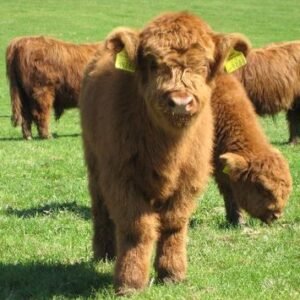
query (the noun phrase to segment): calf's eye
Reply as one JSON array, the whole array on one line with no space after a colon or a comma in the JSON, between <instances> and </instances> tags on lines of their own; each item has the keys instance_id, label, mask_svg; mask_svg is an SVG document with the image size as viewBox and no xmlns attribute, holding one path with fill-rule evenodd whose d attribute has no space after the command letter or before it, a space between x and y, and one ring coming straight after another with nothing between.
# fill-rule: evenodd
<instances>
[{"instance_id":1,"label":"calf's eye","mask_svg":"<svg viewBox=\"0 0 300 300\"><path fill-rule=\"evenodd\" d=\"M196 68L195 71L196 73L202 76L206 77L208 73L208 69L207 66L200 66Z\"/></svg>"}]
</instances>

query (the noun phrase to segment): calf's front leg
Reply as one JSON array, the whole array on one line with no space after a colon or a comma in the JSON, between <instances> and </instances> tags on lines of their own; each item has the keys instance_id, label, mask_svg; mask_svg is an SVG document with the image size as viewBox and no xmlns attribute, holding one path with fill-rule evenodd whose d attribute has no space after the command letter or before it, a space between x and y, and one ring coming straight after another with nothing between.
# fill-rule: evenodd
<instances>
[{"instance_id":1,"label":"calf's front leg","mask_svg":"<svg viewBox=\"0 0 300 300\"><path fill-rule=\"evenodd\" d=\"M159 280L166 283L175 282L179 282L185 279L187 267L186 243L187 227L187 222L183 222L185 223L179 226L162 229L161 234L159 241L157 245L157 250L155 263L155 267L157 274Z\"/></svg>"},{"instance_id":2,"label":"calf's front leg","mask_svg":"<svg viewBox=\"0 0 300 300\"><path fill-rule=\"evenodd\" d=\"M145 211L141 211L135 215L128 218L129 214L123 214L128 217L122 218L121 222L116 221L117 257L115 268L114 281L115 290L118 295L127 295L137 290L141 290L146 287L148 283L151 255L153 247L157 237L156 225L157 221L155 215Z\"/></svg>"},{"instance_id":3,"label":"calf's front leg","mask_svg":"<svg viewBox=\"0 0 300 300\"><path fill-rule=\"evenodd\" d=\"M157 274L159 280L166 283L171 282L179 282L185 279L187 267L187 259L186 246L187 234L189 219L196 206L195 200L189 197L186 197L179 192L178 194L174 196L160 213L160 235L157 246L156 252L155 267Z\"/></svg>"}]
</instances>

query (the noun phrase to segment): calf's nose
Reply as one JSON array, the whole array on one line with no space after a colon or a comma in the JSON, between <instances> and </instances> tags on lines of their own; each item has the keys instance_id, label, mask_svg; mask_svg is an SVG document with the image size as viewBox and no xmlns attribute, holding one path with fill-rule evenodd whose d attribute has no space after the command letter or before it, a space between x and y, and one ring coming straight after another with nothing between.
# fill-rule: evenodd
<instances>
[{"instance_id":1,"label":"calf's nose","mask_svg":"<svg viewBox=\"0 0 300 300\"><path fill-rule=\"evenodd\" d=\"M194 113L195 111L196 106L196 102L193 96L185 92L170 92L168 96L168 105L172 110L174 113L183 114L190 113Z\"/></svg>"}]
</instances>

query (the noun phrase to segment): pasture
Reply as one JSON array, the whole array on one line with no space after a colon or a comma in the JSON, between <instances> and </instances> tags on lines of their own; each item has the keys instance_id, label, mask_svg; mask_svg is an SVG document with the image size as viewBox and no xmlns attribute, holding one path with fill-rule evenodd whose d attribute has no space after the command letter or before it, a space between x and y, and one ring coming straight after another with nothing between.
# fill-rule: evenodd
<instances>
[{"instance_id":1,"label":"pasture","mask_svg":"<svg viewBox=\"0 0 300 300\"><path fill-rule=\"evenodd\" d=\"M216 31L231 32L241 32L247 35L256 47L272 42L300 39L299 17L300 13L300 3L295 0L278 1L238 0L224 1L218 0L185 2L177 0L147 1L143 0L133 1L124 0L116 1L98 0L78 1L37 0L27 1L0 1L0 151L0 299L114 299L112 280L113 263L96 263L92 261L90 203L87 188L86 171L83 160L80 123L77 110L71 110L64 114L59 122L51 121L51 131L54 136L51 140L23 140L20 127L12 128L10 121L10 98L5 72L5 48L13 37L27 35L48 35L68 41L78 43L100 41L116 26L141 27L153 17L163 11L188 10L197 14L207 21ZM284 115L280 114L274 120L270 118L261 119L261 123L272 144L282 152L289 162L293 178L293 191L282 219L270 226L246 217L246 224L238 228L227 226L224 215L223 201L213 181L208 186L206 192L199 200L199 206L192 219L189 233L188 254L189 263L187 281L177 285L161 285L151 281L151 287L141 294L133 295L133 299L300 299L300 145L292 147L286 144L288 133ZM35 129L32 135L38 136Z\"/></svg>"}]
</instances>

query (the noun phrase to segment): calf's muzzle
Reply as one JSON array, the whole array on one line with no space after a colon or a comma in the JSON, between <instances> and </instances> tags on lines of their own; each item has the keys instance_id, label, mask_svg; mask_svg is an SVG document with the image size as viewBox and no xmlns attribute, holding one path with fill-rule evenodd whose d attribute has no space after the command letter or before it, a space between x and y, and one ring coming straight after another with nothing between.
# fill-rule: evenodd
<instances>
[{"instance_id":1,"label":"calf's muzzle","mask_svg":"<svg viewBox=\"0 0 300 300\"><path fill-rule=\"evenodd\" d=\"M195 113L197 109L197 104L195 99L194 96L186 92L179 91L176 91L168 93L167 97L168 105L172 112L176 114L187 114L191 115Z\"/></svg>"}]
</instances>

